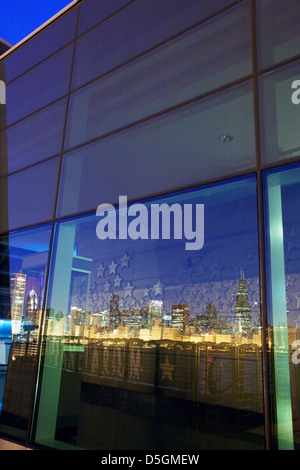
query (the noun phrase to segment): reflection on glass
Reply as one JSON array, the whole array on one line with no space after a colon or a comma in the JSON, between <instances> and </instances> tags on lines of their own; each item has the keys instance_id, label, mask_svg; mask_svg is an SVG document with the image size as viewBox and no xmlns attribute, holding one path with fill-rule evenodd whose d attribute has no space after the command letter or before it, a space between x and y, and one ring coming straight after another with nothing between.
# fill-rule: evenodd
<instances>
[{"instance_id":1,"label":"reflection on glass","mask_svg":"<svg viewBox=\"0 0 300 470\"><path fill-rule=\"evenodd\" d=\"M72 58L73 44L52 56L47 60L38 65L11 83L6 88L6 93L7 97L6 108L7 126L39 109L64 95L68 92L68 88L70 77L71 62Z\"/></svg>"},{"instance_id":2,"label":"reflection on glass","mask_svg":"<svg viewBox=\"0 0 300 470\"><path fill-rule=\"evenodd\" d=\"M266 185L268 209L268 257L267 262L269 286L269 319L270 337L273 354L274 376L273 404L275 411L275 424L277 428L277 433L274 437L279 449L299 449L299 439L297 431L297 423L299 419L299 395L300 391L299 358L300 343L299 338L300 325L299 320L299 293L300 281L299 268L300 224L298 207L300 202L300 170L296 167L289 167L284 170L273 170L266 173Z\"/></svg>"},{"instance_id":3,"label":"reflection on glass","mask_svg":"<svg viewBox=\"0 0 300 470\"><path fill-rule=\"evenodd\" d=\"M62 216L93 209L103 202L117 203L120 194L127 194L129 201L198 183L204 180L230 174L253 167L255 163L255 146L252 83L248 81L242 84L170 112L129 129L103 139L64 156L64 160L59 199L58 216Z\"/></svg>"},{"instance_id":4,"label":"reflection on glass","mask_svg":"<svg viewBox=\"0 0 300 470\"><path fill-rule=\"evenodd\" d=\"M72 147L175 105L251 73L251 58L250 7L248 1L193 29L151 52L71 95L71 99L66 142L67 148Z\"/></svg>"},{"instance_id":5,"label":"reflection on glass","mask_svg":"<svg viewBox=\"0 0 300 470\"><path fill-rule=\"evenodd\" d=\"M299 105L293 103L292 96L297 90L291 87L295 81L299 79L299 61L293 64L283 67L276 71L263 75L260 80L260 90L262 138L262 155L263 163L269 163L283 160L299 156L300 152L300 136L298 131L300 120Z\"/></svg>"},{"instance_id":6,"label":"reflection on glass","mask_svg":"<svg viewBox=\"0 0 300 470\"><path fill-rule=\"evenodd\" d=\"M149 212L154 204L165 204L179 211L189 205L205 204L205 243L200 251L186 251L184 240L176 238L172 228L169 236L133 239L125 236L120 227L116 239L98 240L95 230L100 219L93 215L58 223L55 239L47 311L45 352L36 436L37 443L75 445L81 448L108 449L179 449L238 448L240 443L251 448L264 448L261 429L263 422L260 303L256 208L256 182L253 177L144 202ZM116 212L120 222L125 215L124 208ZM228 430L231 439L225 439Z\"/></svg>"},{"instance_id":7,"label":"reflection on glass","mask_svg":"<svg viewBox=\"0 0 300 470\"><path fill-rule=\"evenodd\" d=\"M26 435L30 416L35 384L35 367L37 362L38 340L41 327L41 317L45 278L45 272L47 261L50 237L50 226L45 226L14 233L0 238L1 265L0 324L0 412L0 431L13 436L24 439Z\"/></svg>"},{"instance_id":8,"label":"reflection on glass","mask_svg":"<svg viewBox=\"0 0 300 470\"><path fill-rule=\"evenodd\" d=\"M300 4L298 0L260 0L256 2L257 8L258 42L258 57L260 69L273 65L299 54L300 42L299 21L300 23Z\"/></svg>"},{"instance_id":9,"label":"reflection on glass","mask_svg":"<svg viewBox=\"0 0 300 470\"><path fill-rule=\"evenodd\" d=\"M78 39L76 46L76 51L74 67L73 88L76 88L104 73L113 69L171 37L175 35L220 9L231 3L231 0L215 0L207 2L206 0L189 0L188 5L180 0L152 0L149 4L149 0L142 0L132 3ZM221 35L219 39L220 44L224 39ZM99 15L99 8L97 4L97 10Z\"/></svg>"},{"instance_id":10,"label":"reflection on glass","mask_svg":"<svg viewBox=\"0 0 300 470\"><path fill-rule=\"evenodd\" d=\"M0 175L2 176L38 162L51 156L58 154L61 150L64 119L65 119L66 100L62 100L39 112L0 132L0 151L2 163L0 170Z\"/></svg>"}]
</instances>

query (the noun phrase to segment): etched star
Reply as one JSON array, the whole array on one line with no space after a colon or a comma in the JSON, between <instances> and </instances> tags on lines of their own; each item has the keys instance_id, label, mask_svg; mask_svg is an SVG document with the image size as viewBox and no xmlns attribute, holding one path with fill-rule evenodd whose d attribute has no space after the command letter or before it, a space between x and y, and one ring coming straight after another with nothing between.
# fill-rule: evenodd
<instances>
[{"instance_id":1,"label":"etched star","mask_svg":"<svg viewBox=\"0 0 300 470\"><path fill-rule=\"evenodd\" d=\"M150 292L150 289L149 288L145 288L143 297L148 297Z\"/></svg>"},{"instance_id":2,"label":"etched star","mask_svg":"<svg viewBox=\"0 0 300 470\"><path fill-rule=\"evenodd\" d=\"M124 288L125 292L124 298L125 296L125 298L132 295L132 291L134 287L131 285L132 284L128 282L127 286Z\"/></svg>"},{"instance_id":3,"label":"etched star","mask_svg":"<svg viewBox=\"0 0 300 470\"><path fill-rule=\"evenodd\" d=\"M169 361L168 357L166 357L165 363L160 366L162 370L162 374L161 378L163 381L166 377L167 378L171 381L173 381L173 378L172 373L174 369L174 365L172 365Z\"/></svg>"},{"instance_id":4,"label":"etched star","mask_svg":"<svg viewBox=\"0 0 300 470\"><path fill-rule=\"evenodd\" d=\"M158 283L153 286L155 290L155 296L160 294L161 296L162 294L163 286L160 280L157 282Z\"/></svg>"},{"instance_id":5,"label":"etched star","mask_svg":"<svg viewBox=\"0 0 300 470\"><path fill-rule=\"evenodd\" d=\"M115 274L116 272L117 262L116 264L114 259L111 264L110 266L109 264L109 275L111 274Z\"/></svg>"},{"instance_id":6,"label":"etched star","mask_svg":"<svg viewBox=\"0 0 300 470\"><path fill-rule=\"evenodd\" d=\"M120 287L120 284L122 279L119 275L119 273L114 280L114 287Z\"/></svg>"},{"instance_id":7,"label":"etched star","mask_svg":"<svg viewBox=\"0 0 300 470\"><path fill-rule=\"evenodd\" d=\"M105 290L103 291L108 292L110 291L110 288L111 284L107 281L105 285L104 286Z\"/></svg>"},{"instance_id":8,"label":"etched star","mask_svg":"<svg viewBox=\"0 0 300 470\"><path fill-rule=\"evenodd\" d=\"M128 267L129 262L130 258L127 254L126 251L124 255L122 259L121 257L122 268L127 267Z\"/></svg>"},{"instance_id":9,"label":"etched star","mask_svg":"<svg viewBox=\"0 0 300 470\"><path fill-rule=\"evenodd\" d=\"M101 264L98 268L97 271L97 275L98 279L99 277L103 277L105 269L106 269L103 264L102 262Z\"/></svg>"}]
</instances>

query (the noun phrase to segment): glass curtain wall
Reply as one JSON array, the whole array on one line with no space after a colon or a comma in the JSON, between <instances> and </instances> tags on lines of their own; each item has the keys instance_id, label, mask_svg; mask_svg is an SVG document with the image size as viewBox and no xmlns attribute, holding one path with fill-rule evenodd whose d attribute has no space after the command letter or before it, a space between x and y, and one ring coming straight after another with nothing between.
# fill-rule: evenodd
<instances>
[{"instance_id":1,"label":"glass curtain wall","mask_svg":"<svg viewBox=\"0 0 300 470\"><path fill-rule=\"evenodd\" d=\"M298 403L299 331L299 240L297 216L299 189L299 102L300 4L298 0L150 0L83 0L17 49L0 59L0 277L1 281L0 328L0 434L53 449L187 449L299 449ZM115 239L98 239L100 217L95 214L99 204L112 204L105 232L116 221ZM149 214L153 205L174 209L166 213L168 224L151 237ZM124 210L118 199L127 196L129 233L124 238ZM205 226L196 224L196 212L184 218L184 209L198 207ZM186 244L195 242L198 227L198 249L188 250Z\"/></svg>"}]
</instances>

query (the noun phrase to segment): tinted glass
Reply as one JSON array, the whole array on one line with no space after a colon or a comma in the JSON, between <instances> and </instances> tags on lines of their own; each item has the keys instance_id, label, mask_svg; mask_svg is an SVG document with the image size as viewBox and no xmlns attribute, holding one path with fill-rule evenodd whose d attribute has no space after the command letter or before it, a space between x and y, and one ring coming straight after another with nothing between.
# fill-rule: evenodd
<instances>
[{"instance_id":1,"label":"tinted glass","mask_svg":"<svg viewBox=\"0 0 300 470\"><path fill-rule=\"evenodd\" d=\"M59 160L56 158L14 174L10 176L0 179L1 211L0 228L1 232L47 221L52 219L57 181Z\"/></svg>"},{"instance_id":2,"label":"tinted glass","mask_svg":"<svg viewBox=\"0 0 300 470\"><path fill-rule=\"evenodd\" d=\"M298 62L262 76L260 80L261 128L262 155L263 163L269 163L277 161L283 161L287 159L299 156L300 152L300 136L298 131L300 123L300 89L299 72L300 62Z\"/></svg>"},{"instance_id":3,"label":"tinted glass","mask_svg":"<svg viewBox=\"0 0 300 470\"><path fill-rule=\"evenodd\" d=\"M51 231L49 225L20 232L16 232L4 237L0 237L1 265L0 322L0 431L13 437L25 439L32 408L32 399L34 395L36 366L39 357L38 350L42 306L45 284L45 275Z\"/></svg>"},{"instance_id":4,"label":"tinted glass","mask_svg":"<svg viewBox=\"0 0 300 470\"><path fill-rule=\"evenodd\" d=\"M82 3L80 7L80 14L79 19L78 34L81 34L92 27L104 20L123 7L128 4L132 3L132 0L114 0L112 3L111 0L106 0L99 2L99 0L90 0Z\"/></svg>"},{"instance_id":5,"label":"tinted glass","mask_svg":"<svg viewBox=\"0 0 300 470\"><path fill-rule=\"evenodd\" d=\"M64 156L63 173L61 183L58 212L59 216L96 208L102 202L116 203L120 194L126 194L130 200L197 183L204 180L250 168L255 164L255 146L253 116L253 100L251 84L247 82L239 86L184 107L107 138Z\"/></svg>"},{"instance_id":6,"label":"tinted glass","mask_svg":"<svg viewBox=\"0 0 300 470\"><path fill-rule=\"evenodd\" d=\"M67 148L72 147L172 106L246 75L251 72L251 58L250 5L248 1L197 27L149 53L71 95L70 109L66 141Z\"/></svg>"},{"instance_id":7,"label":"tinted glass","mask_svg":"<svg viewBox=\"0 0 300 470\"><path fill-rule=\"evenodd\" d=\"M77 15L77 10L72 10L59 19L44 30L10 55L5 60L6 81L8 82L46 58L48 56L74 39Z\"/></svg>"},{"instance_id":8,"label":"tinted glass","mask_svg":"<svg viewBox=\"0 0 300 470\"><path fill-rule=\"evenodd\" d=\"M299 166L270 170L266 175L266 186L267 218L266 222L267 234L267 263L269 303L269 325L273 372L272 407L274 411L274 419L272 429L277 428L274 434L275 446L281 450L300 450L300 441L297 426L300 415L299 401L300 385L299 366L300 368L299 314L300 258L299 254L300 238L300 219L299 215L300 193L300 171Z\"/></svg>"},{"instance_id":9,"label":"tinted glass","mask_svg":"<svg viewBox=\"0 0 300 470\"><path fill-rule=\"evenodd\" d=\"M207 16L217 10L231 3L227 0L219 0L212 2L193 0L187 8L186 2L170 0L161 1L157 0L143 0L133 3L98 26L80 38L77 44L74 70L73 87L81 85L142 53Z\"/></svg>"},{"instance_id":10,"label":"tinted glass","mask_svg":"<svg viewBox=\"0 0 300 470\"><path fill-rule=\"evenodd\" d=\"M8 172L12 172L56 154L60 152L62 144L62 138L65 116L66 100L62 100L52 105L51 105L14 125L0 132L0 143L1 167L0 172L1 176Z\"/></svg>"},{"instance_id":11,"label":"tinted glass","mask_svg":"<svg viewBox=\"0 0 300 470\"><path fill-rule=\"evenodd\" d=\"M70 70L72 57L73 45L65 48L47 60L26 73L6 87L7 106L6 104L7 126L57 99L68 92L68 87L70 79Z\"/></svg>"},{"instance_id":12,"label":"tinted glass","mask_svg":"<svg viewBox=\"0 0 300 470\"><path fill-rule=\"evenodd\" d=\"M259 63L259 68L265 68L289 58L295 55L299 54L300 46L300 33L299 29L300 17L300 4L298 0L260 0L256 2L257 6L257 19Z\"/></svg>"},{"instance_id":13,"label":"tinted glass","mask_svg":"<svg viewBox=\"0 0 300 470\"><path fill-rule=\"evenodd\" d=\"M119 214L112 208L109 216L118 218L116 233L111 231L108 239L99 239L95 233L102 216L83 217L60 223L56 231L47 304L47 327L35 442L66 449L70 446L96 450L161 449L255 449L264 448L263 427L263 407L258 248L257 244L256 183L253 177L148 201L141 201L137 209L128 205L128 211L152 212L152 207L158 204L174 211L174 218L166 218L153 237L154 220L143 219L139 228L131 212L126 226L124 204ZM191 251L187 249L185 237L181 238L177 231L183 213L186 221L192 215L194 221L200 204L204 204L204 217L197 215L197 247ZM204 246L200 242L205 225ZM169 225L170 230L169 235L163 230Z\"/></svg>"}]
</instances>

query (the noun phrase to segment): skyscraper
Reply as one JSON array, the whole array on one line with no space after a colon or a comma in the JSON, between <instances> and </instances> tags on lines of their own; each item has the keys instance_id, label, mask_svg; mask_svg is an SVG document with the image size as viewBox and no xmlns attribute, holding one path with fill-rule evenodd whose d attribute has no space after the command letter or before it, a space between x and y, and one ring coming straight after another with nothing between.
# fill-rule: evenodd
<instances>
[{"instance_id":1,"label":"skyscraper","mask_svg":"<svg viewBox=\"0 0 300 470\"><path fill-rule=\"evenodd\" d=\"M26 275L21 272L18 272L12 276L11 281L11 290L12 294L11 303L12 334L21 334L21 325L23 314L25 294L26 279Z\"/></svg>"},{"instance_id":2,"label":"skyscraper","mask_svg":"<svg viewBox=\"0 0 300 470\"><path fill-rule=\"evenodd\" d=\"M236 299L235 314L234 325L235 333L243 333L248 334L252 331L251 318L251 314L249 305L248 300L248 294L246 280L243 278L239 280L239 288L236 294Z\"/></svg>"},{"instance_id":3,"label":"skyscraper","mask_svg":"<svg viewBox=\"0 0 300 470\"><path fill-rule=\"evenodd\" d=\"M187 305L181 304L179 305L173 305L172 308L172 321L171 323L172 327L179 328L184 333L189 324L189 306Z\"/></svg>"}]
</instances>

